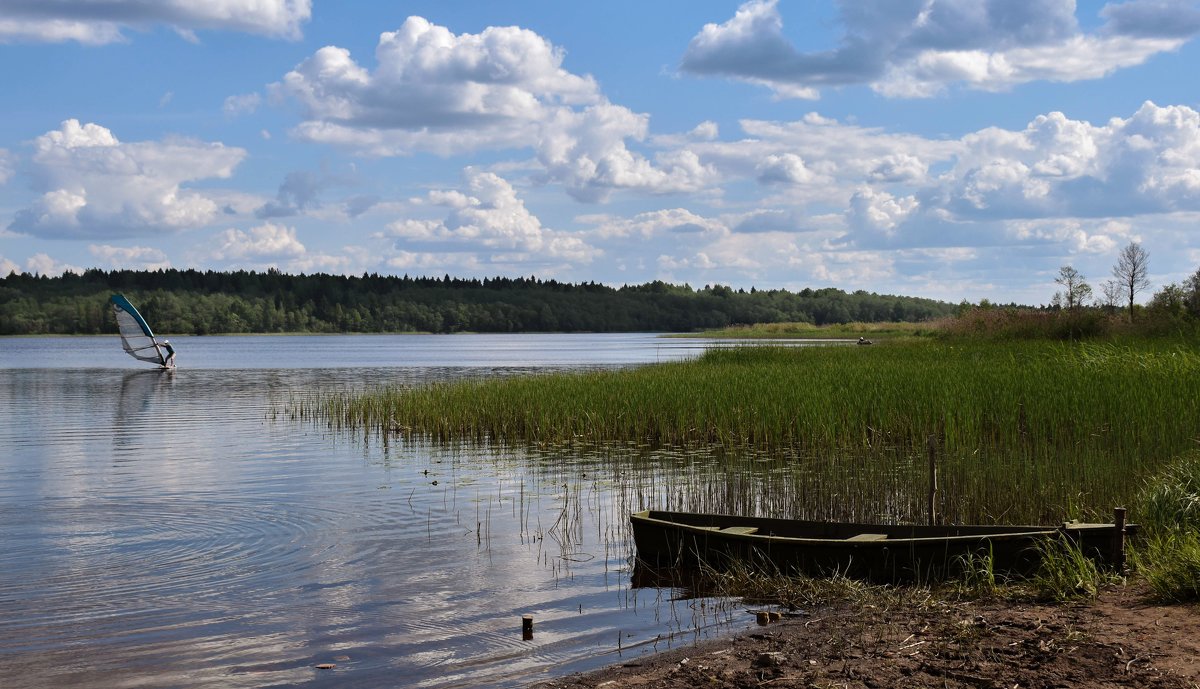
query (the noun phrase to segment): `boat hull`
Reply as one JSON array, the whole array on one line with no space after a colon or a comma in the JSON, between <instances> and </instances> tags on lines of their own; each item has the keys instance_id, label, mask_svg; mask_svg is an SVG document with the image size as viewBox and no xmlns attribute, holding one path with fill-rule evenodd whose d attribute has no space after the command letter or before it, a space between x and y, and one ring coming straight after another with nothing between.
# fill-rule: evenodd
<instances>
[{"instance_id":1,"label":"boat hull","mask_svg":"<svg viewBox=\"0 0 1200 689\"><path fill-rule=\"evenodd\" d=\"M683 568L712 567L720 570L736 562L784 574L837 575L880 581L934 580L958 573L973 555L989 556L995 573L1030 574L1041 563L1036 545L1050 539L1067 538L1080 545L1084 553L1101 563L1116 564L1123 562L1123 541L1134 525L1065 523L1061 526L941 526L887 525L802 521L647 510L630 516L638 560L650 567Z\"/></svg>"}]
</instances>

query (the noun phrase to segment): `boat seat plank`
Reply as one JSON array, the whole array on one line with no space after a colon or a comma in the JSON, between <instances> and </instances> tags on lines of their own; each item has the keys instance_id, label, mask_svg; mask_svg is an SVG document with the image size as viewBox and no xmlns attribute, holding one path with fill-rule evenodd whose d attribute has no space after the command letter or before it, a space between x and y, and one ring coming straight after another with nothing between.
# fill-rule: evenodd
<instances>
[{"instance_id":1,"label":"boat seat plank","mask_svg":"<svg viewBox=\"0 0 1200 689\"><path fill-rule=\"evenodd\" d=\"M881 541L887 539L887 534L869 533L862 533L845 539L851 541Z\"/></svg>"},{"instance_id":2,"label":"boat seat plank","mask_svg":"<svg viewBox=\"0 0 1200 689\"><path fill-rule=\"evenodd\" d=\"M739 526L733 526L721 529L720 532L725 534L744 535L748 535L756 533L758 531L757 527Z\"/></svg>"}]
</instances>

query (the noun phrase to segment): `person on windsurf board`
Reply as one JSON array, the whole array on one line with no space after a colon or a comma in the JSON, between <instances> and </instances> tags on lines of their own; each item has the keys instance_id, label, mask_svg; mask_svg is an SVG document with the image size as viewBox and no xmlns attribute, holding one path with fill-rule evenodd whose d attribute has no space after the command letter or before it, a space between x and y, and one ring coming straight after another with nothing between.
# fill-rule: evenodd
<instances>
[{"instance_id":1,"label":"person on windsurf board","mask_svg":"<svg viewBox=\"0 0 1200 689\"><path fill-rule=\"evenodd\" d=\"M175 368L175 359L176 353L173 347L168 340L164 339L161 346L166 350L166 354L162 368Z\"/></svg>"},{"instance_id":2,"label":"person on windsurf board","mask_svg":"<svg viewBox=\"0 0 1200 689\"><path fill-rule=\"evenodd\" d=\"M156 364L163 369L174 369L176 351L167 339L160 340L154 334L145 320L132 304L122 294L113 294L110 300L117 322L123 349L131 356L141 361Z\"/></svg>"}]
</instances>

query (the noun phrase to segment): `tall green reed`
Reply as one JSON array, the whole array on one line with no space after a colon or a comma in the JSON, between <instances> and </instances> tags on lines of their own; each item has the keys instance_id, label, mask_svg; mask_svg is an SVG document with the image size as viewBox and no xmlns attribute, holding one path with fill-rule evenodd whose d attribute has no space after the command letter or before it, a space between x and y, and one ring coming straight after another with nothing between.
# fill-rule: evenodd
<instances>
[{"instance_id":1,"label":"tall green reed","mask_svg":"<svg viewBox=\"0 0 1200 689\"><path fill-rule=\"evenodd\" d=\"M296 415L325 419L335 426L408 433L437 440L520 443L549 447L631 444L649 447L718 448L727 459L747 453L782 458L788 465L789 494L853 504L848 510L861 516L901 520L921 517L931 436L939 473L940 512L947 520L1048 522L1065 516L1107 516L1114 505L1129 501L1135 480L1196 443L1192 420L1200 411L1200 354L1194 349L1151 342L1127 344L924 342L872 347L740 347L710 351L696 360L626 369L441 383L415 389L383 388L364 394L328 394L295 405Z\"/></svg>"},{"instance_id":2,"label":"tall green reed","mask_svg":"<svg viewBox=\"0 0 1200 689\"><path fill-rule=\"evenodd\" d=\"M1181 456L1146 481L1137 504L1143 518L1144 535L1131 553L1134 565L1143 575L1157 597L1170 601L1200 601L1200 452L1190 452Z\"/></svg>"}]
</instances>

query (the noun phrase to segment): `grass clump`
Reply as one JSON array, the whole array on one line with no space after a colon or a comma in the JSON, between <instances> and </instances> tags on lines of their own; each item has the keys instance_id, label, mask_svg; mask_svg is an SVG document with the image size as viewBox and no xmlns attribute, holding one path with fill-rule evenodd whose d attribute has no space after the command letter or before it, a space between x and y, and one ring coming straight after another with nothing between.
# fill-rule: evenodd
<instances>
[{"instance_id":1,"label":"grass clump","mask_svg":"<svg viewBox=\"0 0 1200 689\"><path fill-rule=\"evenodd\" d=\"M1103 585L1116 575L1109 575L1100 570L1096 562L1085 554L1079 544L1066 537L1039 541L1036 547L1040 561L1039 567L1029 582L1039 599L1060 602L1095 598Z\"/></svg>"},{"instance_id":2,"label":"grass clump","mask_svg":"<svg viewBox=\"0 0 1200 689\"><path fill-rule=\"evenodd\" d=\"M702 573L702 585L707 593L727 598L739 598L750 604L772 604L791 610L822 606L838 603L872 604L893 598L898 592L906 590L848 577L835 571L824 576L792 575L783 573L768 563L733 561L718 570L705 568Z\"/></svg>"},{"instance_id":3,"label":"grass clump","mask_svg":"<svg viewBox=\"0 0 1200 689\"><path fill-rule=\"evenodd\" d=\"M1200 452L1192 452L1182 456L1147 482L1139 500L1144 536L1132 551L1133 564L1150 586L1156 597L1164 601L1185 602L1200 600Z\"/></svg>"},{"instance_id":4,"label":"grass clump","mask_svg":"<svg viewBox=\"0 0 1200 689\"><path fill-rule=\"evenodd\" d=\"M1156 598L1169 602L1191 602L1200 601L1200 537L1195 533L1175 531L1150 535L1133 551L1135 565L1150 587Z\"/></svg>"},{"instance_id":5,"label":"grass clump","mask_svg":"<svg viewBox=\"0 0 1200 689\"><path fill-rule=\"evenodd\" d=\"M1004 582L995 571L993 554L990 547L987 553L977 552L964 557L958 564L959 576L957 580L951 580L950 585L957 590L959 594L970 598L985 599L1004 595L1007 590Z\"/></svg>"}]
</instances>

